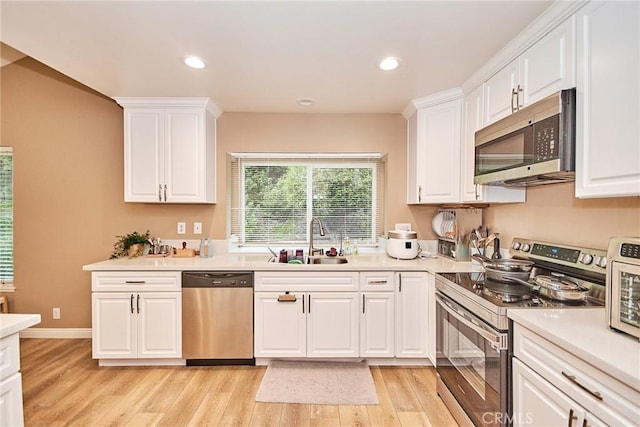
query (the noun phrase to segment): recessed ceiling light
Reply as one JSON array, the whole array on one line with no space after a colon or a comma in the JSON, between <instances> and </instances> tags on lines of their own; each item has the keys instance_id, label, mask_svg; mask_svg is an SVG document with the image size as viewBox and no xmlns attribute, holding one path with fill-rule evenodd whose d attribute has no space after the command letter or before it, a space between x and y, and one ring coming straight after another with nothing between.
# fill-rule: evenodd
<instances>
[{"instance_id":1,"label":"recessed ceiling light","mask_svg":"<svg viewBox=\"0 0 640 427\"><path fill-rule=\"evenodd\" d=\"M188 66L195 69L202 69L205 67L205 63L200 57L193 55L189 55L184 58L184 63Z\"/></svg>"},{"instance_id":2,"label":"recessed ceiling light","mask_svg":"<svg viewBox=\"0 0 640 427\"><path fill-rule=\"evenodd\" d=\"M394 57L386 57L379 63L379 67L381 70L388 71L395 70L399 65L399 59Z\"/></svg>"},{"instance_id":3,"label":"recessed ceiling light","mask_svg":"<svg viewBox=\"0 0 640 427\"><path fill-rule=\"evenodd\" d=\"M300 99L297 101L298 105L299 105L303 107L308 107L314 105L314 101L311 99Z\"/></svg>"}]
</instances>

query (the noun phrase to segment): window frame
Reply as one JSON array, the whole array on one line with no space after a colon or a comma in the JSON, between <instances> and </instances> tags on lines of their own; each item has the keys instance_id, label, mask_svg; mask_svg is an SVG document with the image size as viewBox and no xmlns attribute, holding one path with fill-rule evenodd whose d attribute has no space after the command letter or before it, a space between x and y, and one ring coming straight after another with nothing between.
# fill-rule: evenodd
<instances>
[{"instance_id":1,"label":"window frame","mask_svg":"<svg viewBox=\"0 0 640 427\"><path fill-rule=\"evenodd\" d=\"M348 168L367 169L371 170L371 232L366 241L357 240L361 248L376 248L380 246L381 225L384 221L384 209L381 205L379 171L384 171L386 164L386 156L380 153L326 153L318 154L296 153L229 153L229 196L228 222L229 250L233 252L267 247L271 245L308 245L309 225L313 216L313 174L315 169L333 169ZM288 240L253 242L246 242L246 220L245 169L252 166L305 166L307 176L306 189L305 240ZM323 240L315 240L320 245L339 245L341 241ZM232 200L234 191L238 193L234 204ZM236 178L232 177L232 168L236 168ZM333 235L337 235L339 230L332 230ZM233 224L235 219L237 223L235 231ZM235 162L241 162L240 166L232 164ZM239 210L240 214L234 213L234 209ZM343 234L341 229L339 235Z\"/></svg>"}]
</instances>

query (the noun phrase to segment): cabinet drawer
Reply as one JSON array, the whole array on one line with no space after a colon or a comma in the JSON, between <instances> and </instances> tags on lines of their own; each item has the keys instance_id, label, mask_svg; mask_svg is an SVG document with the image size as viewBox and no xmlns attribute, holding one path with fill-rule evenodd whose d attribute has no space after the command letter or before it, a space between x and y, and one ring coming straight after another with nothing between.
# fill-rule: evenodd
<instances>
[{"instance_id":1,"label":"cabinet drawer","mask_svg":"<svg viewBox=\"0 0 640 427\"><path fill-rule=\"evenodd\" d=\"M293 273L271 272L255 272L255 283L254 287L255 291L269 291L273 292L294 291L358 291L359 285L359 272L299 272Z\"/></svg>"},{"instance_id":2,"label":"cabinet drawer","mask_svg":"<svg viewBox=\"0 0 640 427\"><path fill-rule=\"evenodd\" d=\"M120 271L116 272L92 272L92 291L110 292L108 291L119 292L158 291L181 291L181 272L159 272L147 271L141 272Z\"/></svg>"},{"instance_id":3,"label":"cabinet drawer","mask_svg":"<svg viewBox=\"0 0 640 427\"><path fill-rule=\"evenodd\" d=\"M599 418L610 425L640 425L640 393L572 354L542 337L518 324L514 324L514 355L540 375ZM599 393L603 399L600 400L587 390Z\"/></svg>"},{"instance_id":4,"label":"cabinet drawer","mask_svg":"<svg viewBox=\"0 0 640 427\"><path fill-rule=\"evenodd\" d=\"M18 372L20 368L19 343L19 335L16 333L0 339L0 380L8 377Z\"/></svg>"},{"instance_id":5,"label":"cabinet drawer","mask_svg":"<svg viewBox=\"0 0 640 427\"><path fill-rule=\"evenodd\" d=\"M365 291L394 291L394 272L360 272L360 290Z\"/></svg>"}]
</instances>

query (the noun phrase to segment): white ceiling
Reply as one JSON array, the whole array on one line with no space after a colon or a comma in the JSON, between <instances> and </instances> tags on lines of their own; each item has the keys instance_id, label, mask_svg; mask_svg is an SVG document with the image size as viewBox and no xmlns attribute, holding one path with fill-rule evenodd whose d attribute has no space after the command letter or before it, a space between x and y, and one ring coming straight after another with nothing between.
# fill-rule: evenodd
<instances>
[{"instance_id":1,"label":"white ceiling","mask_svg":"<svg viewBox=\"0 0 640 427\"><path fill-rule=\"evenodd\" d=\"M410 100L458 86L550 5L550 1L328 1L320 2L298 1L281 2L265 1L1 1L0 40L26 54L110 97L129 96L208 96L224 111L261 112L369 113L398 113L405 108ZM388 54L401 58L400 68L392 73L377 70L377 62ZM182 64L181 59L186 54L198 54L208 63L204 70L192 70ZM300 107L295 102L302 97L315 100L314 107Z\"/></svg>"}]
</instances>

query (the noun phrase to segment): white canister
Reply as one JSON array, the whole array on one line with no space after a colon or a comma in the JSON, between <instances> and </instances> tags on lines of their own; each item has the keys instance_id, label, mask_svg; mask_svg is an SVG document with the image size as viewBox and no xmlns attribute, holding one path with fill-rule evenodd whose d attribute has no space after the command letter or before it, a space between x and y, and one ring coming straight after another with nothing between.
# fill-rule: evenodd
<instances>
[{"instance_id":1,"label":"white canister","mask_svg":"<svg viewBox=\"0 0 640 427\"><path fill-rule=\"evenodd\" d=\"M417 232L413 231L396 230L388 232L388 238L386 248L387 253L390 257L400 259L415 259L419 254L420 250L417 238Z\"/></svg>"}]
</instances>

